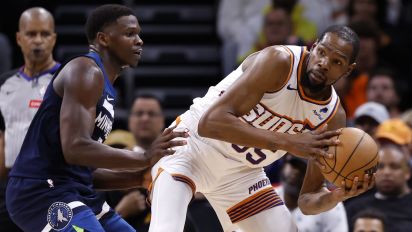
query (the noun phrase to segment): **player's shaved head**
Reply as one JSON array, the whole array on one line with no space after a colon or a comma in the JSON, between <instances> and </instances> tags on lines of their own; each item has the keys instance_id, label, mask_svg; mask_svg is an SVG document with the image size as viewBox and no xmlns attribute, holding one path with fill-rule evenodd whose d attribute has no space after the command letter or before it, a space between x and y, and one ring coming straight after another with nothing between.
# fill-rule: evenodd
<instances>
[{"instance_id":1,"label":"player's shaved head","mask_svg":"<svg viewBox=\"0 0 412 232\"><path fill-rule=\"evenodd\" d=\"M41 20L39 21L50 23L51 29L52 27L54 32L54 19L51 13L45 9L41 7L34 7L26 10L21 14L19 21L19 30L21 30L29 23L33 20Z\"/></svg>"}]
</instances>

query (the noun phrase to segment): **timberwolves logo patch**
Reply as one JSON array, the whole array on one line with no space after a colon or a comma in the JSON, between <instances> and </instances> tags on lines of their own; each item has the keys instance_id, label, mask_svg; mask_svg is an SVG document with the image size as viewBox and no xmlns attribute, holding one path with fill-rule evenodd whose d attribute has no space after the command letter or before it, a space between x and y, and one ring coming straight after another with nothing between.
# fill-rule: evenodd
<instances>
[{"instance_id":1,"label":"timberwolves logo patch","mask_svg":"<svg viewBox=\"0 0 412 232\"><path fill-rule=\"evenodd\" d=\"M49 224L53 229L57 230L61 230L65 228L69 223L73 217L73 213L71 209L66 203L62 202L55 202L49 207L47 216L47 220Z\"/></svg>"}]
</instances>

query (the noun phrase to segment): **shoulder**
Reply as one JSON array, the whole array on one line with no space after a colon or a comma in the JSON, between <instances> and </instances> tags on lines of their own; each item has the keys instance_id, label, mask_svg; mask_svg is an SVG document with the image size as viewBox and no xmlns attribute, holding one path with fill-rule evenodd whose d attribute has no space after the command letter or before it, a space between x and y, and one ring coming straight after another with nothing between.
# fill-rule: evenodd
<instances>
[{"instance_id":1,"label":"shoulder","mask_svg":"<svg viewBox=\"0 0 412 232\"><path fill-rule=\"evenodd\" d=\"M80 82L82 86L86 86L89 84L98 83L102 84L104 81L102 70L99 67L92 59L85 57L78 57L68 62L62 70L58 75L70 76L70 78L63 78L68 82L73 82L77 83Z\"/></svg>"},{"instance_id":2,"label":"shoulder","mask_svg":"<svg viewBox=\"0 0 412 232\"><path fill-rule=\"evenodd\" d=\"M269 65L273 65L277 67L277 68L284 67L285 69L289 69L292 64L292 62L293 54L289 51L283 46L270 46L258 52L252 54L248 56L242 64L242 69L245 70L252 65L255 61L259 62L268 63Z\"/></svg>"},{"instance_id":3,"label":"shoulder","mask_svg":"<svg viewBox=\"0 0 412 232\"><path fill-rule=\"evenodd\" d=\"M340 104L338 99L337 107L338 107L334 113L333 117L332 117L328 123L329 126L328 127L329 130L339 129L345 127L346 127L346 113L344 109L343 108L341 102Z\"/></svg>"},{"instance_id":4,"label":"shoulder","mask_svg":"<svg viewBox=\"0 0 412 232\"><path fill-rule=\"evenodd\" d=\"M98 65L91 59L87 57L77 57L67 63L63 69L70 69L71 71L82 72L86 71L89 74L98 74L98 73L102 74L102 72Z\"/></svg>"},{"instance_id":5,"label":"shoulder","mask_svg":"<svg viewBox=\"0 0 412 232\"><path fill-rule=\"evenodd\" d=\"M0 74L0 86L2 86L9 78L13 76L17 73L18 73L19 69L14 69L9 71L8 71L4 73Z\"/></svg>"},{"instance_id":6,"label":"shoulder","mask_svg":"<svg viewBox=\"0 0 412 232\"><path fill-rule=\"evenodd\" d=\"M92 59L85 57L77 57L70 61L65 65L57 75L55 80L53 84L56 91L62 96L66 95L67 90L71 94L86 96L96 95L96 96L101 94L104 88L104 78L103 74L101 70L98 66Z\"/></svg>"}]
</instances>

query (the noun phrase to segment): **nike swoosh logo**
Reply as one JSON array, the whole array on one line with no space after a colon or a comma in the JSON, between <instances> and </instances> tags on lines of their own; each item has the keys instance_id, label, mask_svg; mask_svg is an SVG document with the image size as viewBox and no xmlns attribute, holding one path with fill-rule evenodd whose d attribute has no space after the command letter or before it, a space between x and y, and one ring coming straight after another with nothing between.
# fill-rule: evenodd
<instances>
[{"instance_id":1,"label":"nike swoosh logo","mask_svg":"<svg viewBox=\"0 0 412 232\"><path fill-rule=\"evenodd\" d=\"M107 100L110 101L114 100L114 98L109 98L111 97L107 96Z\"/></svg>"},{"instance_id":2,"label":"nike swoosh logo","mask_svg":"<svg viewBox=\"0 0 412 232\"><path fill-rule=\"evenodd\" d=\"M287 87L288 90L293 90L297 91L299 89L295 88L292 88L290 83Z\"/></svg>"}]
</instances>

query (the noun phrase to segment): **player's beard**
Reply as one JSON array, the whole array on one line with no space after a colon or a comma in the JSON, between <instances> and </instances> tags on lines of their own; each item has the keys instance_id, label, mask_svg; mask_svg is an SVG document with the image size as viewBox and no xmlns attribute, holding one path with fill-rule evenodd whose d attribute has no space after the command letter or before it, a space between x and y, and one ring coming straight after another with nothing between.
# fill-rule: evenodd
<instances>
[{"instance_id":1,"label":"player's beard","mask_svg":"<svg viewBox=\"0 0 412 232\"><path fill-rule=\"evenodd\" d=\"M301 84L306 87L310 89L311 91L315 93L320 92L326 88L326 84L325 83L317 84L313 84L310 80L308 73L309 72L305 73L301 81Z\"/></svg>"}]
</instances>

